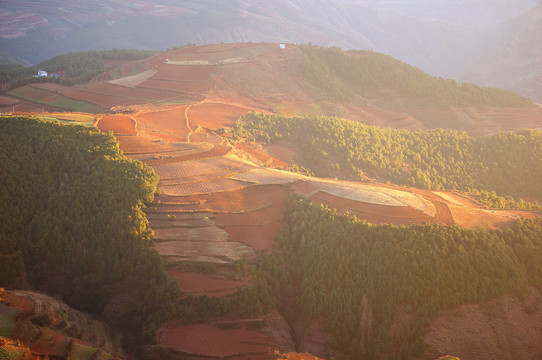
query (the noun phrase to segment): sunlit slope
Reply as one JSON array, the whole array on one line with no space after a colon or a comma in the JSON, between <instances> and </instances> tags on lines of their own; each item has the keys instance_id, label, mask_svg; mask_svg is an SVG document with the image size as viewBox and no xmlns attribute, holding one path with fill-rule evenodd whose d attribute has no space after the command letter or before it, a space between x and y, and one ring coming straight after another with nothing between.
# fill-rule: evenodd
<instances>
[{"instance_id":1,"label":"sunlit slope","mask_svg":"<svg viewBox=\"0 0 542 360\"><path fill-rule=\"evenodd\" d=\"M373 125L400 128L455 128L477 135L518 128L540 128L542 123L542 109L515 94L501 90L484 88L432 77L416 68L379 53L364 51L344 52L336 49L288 45L282 50L278 44L220 44L180 48L162 53L150 58L124 64L102 75L91 83L70 87L48 84L33 84L14 90L13 94L21 104L21 109L65 106L69 107L88 106L104 109L121 106L159 104L195 104L205 99L227 104L235 115L251 110L294 115L327 114L340 116ZM11 103L6 99L6 108Z\"/></svg>"}]
</instances>

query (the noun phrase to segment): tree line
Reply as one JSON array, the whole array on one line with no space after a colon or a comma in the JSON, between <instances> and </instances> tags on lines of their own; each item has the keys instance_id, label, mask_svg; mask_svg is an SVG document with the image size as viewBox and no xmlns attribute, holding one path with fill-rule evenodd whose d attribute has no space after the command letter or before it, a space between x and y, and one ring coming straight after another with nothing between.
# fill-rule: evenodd
<instances>
[{"instance_id":1,"label":"tree line","mask_svg":"<svg viewBox=\"0 0 542 360\"><path fill-rule=\"evenodd\" d=\"M339 49L313 46L301 46L304 57L302 65L303 72L316 88L329 98L344 101L350 101L354 98L354 94L360 94L366 97L376 97L389 103L399 99L413 105L456 106L480 105L503 106L525 106L531 104L531 101L513 92L494 88L482 87L468 83L458 83L454 80L433 77L415 67L400 61L390 56L371 51L352 51L344 52Z\"/></svg>"},{"instance_id":2,"label":"tree line","mask_svg":"<svg viewBox=\"0 0 542 360\"><path fill-rule=\"evenodd\" d=\"M329 344L348 358L381 359L411 359L420 357L424 350L423 333L432 318L444 310L456 308L464 304L483 302L511 292L525 298L533 285L539 289L542 283L542 220L519 220L510 228L500 231L473 231L454 226L422 225L406 226L375 225L353 218L338 215L324 206L317 206L299 197L288 199L283 226L274 244L272 253L262 261L257 274L266 279L270 295L277 308L294 328L296 338L299 342L311 321L322 320L326 330L333 336Z\"/></svg>"},{"instance_id":3,"label":"tree line","mask_svg":"<svg viewBox=\"0 0 542 360\"><path fill-rule=\"evenodd\" d=\"M294 143L302 149L303 159L299 165L306 167L318 176L346 178L352 180L375 180L427 189L439 190L444 189L483 192L480 199L489 205L501 208L511 207L530 208L538 206L521 200L508 199L503 196L540 198L542 194L542 184L539 180L542 176L542 133L535 130L518 130L485 137L471 137L465 132L443 129L419 130L392 129L365 125L359 122L329 116L295 117L249 113L237 121L232 131L232 141L258 141L271 143L282 140Z\"/></svg>"},{"instance_id":4,"label":"tree line","mask_svg":"<svg viewBox=\"0 0 542 360\"><path fill-rule=\"evenodd\" d=\"M112 133L104 134L97 129L74 125L54 124L30 117L11 116L0 118L0 179L0 287L29 287L58 297L73 307L105 319L113 327L124 332L133 344L152 340L156 326L176 312L176 301L180 294L176 282L168 277L164 261L151 246L153 233L142 209L153 200L159 179L152 169L140 162L125 159Z\"/></svg>"}]
</instances>

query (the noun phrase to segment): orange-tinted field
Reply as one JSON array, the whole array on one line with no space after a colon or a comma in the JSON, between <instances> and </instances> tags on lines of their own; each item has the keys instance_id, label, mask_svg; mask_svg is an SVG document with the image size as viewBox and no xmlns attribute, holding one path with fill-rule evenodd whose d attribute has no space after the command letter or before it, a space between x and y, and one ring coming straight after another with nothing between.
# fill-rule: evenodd
<instances>
[{"instance_id":1,"label":"orange-tinted field","mask_svg":"<svg viewBox=\"0 0 542 360\"><path fill-rule=\"evenodd\" d=\"M222 277L206 275L197 273L185 272L174 270L170 270L169 274L177 280L180 288L185 292L198 296L200 295L217 296L217 297L231 294L238 290L239 287L247 285L248 281L233 280Z\"/></svg>"},{"instance_id":2,"label":"orange-tinted field","mask_svg":"<svg viewBox=\"0 0 542 360\"><path fill-rule=\"evenodd\" d=\"M218 326L201 324L199 325L194 325L170 327L160 330L158 337L159 344L189 354L196 354L206 357L229 357L242 355L252 358L259 358L259 356L269 356L277 346L278 344L272 343L269 338L262 333L255 330L248 330L246 324L241 324L239 328L227 330L221 330Z\"/></svg>"},{"instance_id":3,"label":"orange-tinted field","mask_svg":"<svg viewBox=\"0 0 542 360\"><path fill-rule=\"evenodd\" d=\"M188 113L190 121L191 127L196 128L199 126L209 129L214 130L225 127L231 127L239 117L246 114L249 110L248 108L223 103L203 102L191 106Z\"/></svg>"},{"instance_id":4,"label":"orange-tinted field","mask_svg":"<svg viewBox=\"0 0 542 360\"><path fill-rule=\"evenodd\" d=\"M156 133L159 138L162 134L168 137L168 141L177 141L181 142L187 140L190 130L187 125L187 121L185 115L186 106L181 106L166 110L143 113L134 116L135 119L138 125L138 130L142 133Z\"/></svg>"},{"instance_id":5,"label":"orange-tinted field","mask_svg":"<svg viewBox=\"0 0 542 360\"><path fill-rule=\"evenodd\" d=\"M100 119L97 126L100 130L104 132L111 131L117 135L137 135L136 123L130 116L124 115L106 115Z\"/></svg>"},{"instance_id":6,"label":"orange-tinted field","mask_svg":"<svg viewBox=\"0 0 542 360\"><path fill-rule=\"evenodd\" d=\"M288 164L272 157L264 152L256 150L250 146L245 144L236 144L236 148L245 152L260 162L268 166L276 168L277 167L284 167L288 165Z\"/></svg>"}]
</instances>

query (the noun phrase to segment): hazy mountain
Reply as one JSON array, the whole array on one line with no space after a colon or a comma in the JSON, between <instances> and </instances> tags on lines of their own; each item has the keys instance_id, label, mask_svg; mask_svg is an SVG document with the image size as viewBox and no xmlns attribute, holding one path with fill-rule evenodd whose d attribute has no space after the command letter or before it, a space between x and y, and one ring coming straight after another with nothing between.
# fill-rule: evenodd
<instances>
[{"instance_id":1,"label":"hazy mountain","mask_svg":"<svg viewBox=\"0 0 542 360\"><path fill-rule=\"evenodd\" d=\"M489 36L478 42L472 50L470 58L465 56L466 63L456 71L456 77L463 80L489 86L507 88L542 103L542 2L539 2L517 16L499 28Z\"/></svg>"},{"instance_id":2,"label":"hazy mountain","mask_svg":"<svg viewBox=\"0 0 542 360\"><path fill-rule=\"evenodd\" d=\"M77 0L27 1L6 0L0 3L0 18L4 20L0 30L0 46L6 53L6 58L15 57L34 63L70 51L115 48L163 49L188 43L246 42L251 41L312 43L349 49L369 49L389 54L435 75L444 74L450 60L508 19L533 4L535 0L469 1L429 1L395 0L374 2L366 0L277 0L272 2L257 0L236 0L225 2L214 0L139 0L135 2L104 0L89 3Z\"/></svg>"}]
</instances>

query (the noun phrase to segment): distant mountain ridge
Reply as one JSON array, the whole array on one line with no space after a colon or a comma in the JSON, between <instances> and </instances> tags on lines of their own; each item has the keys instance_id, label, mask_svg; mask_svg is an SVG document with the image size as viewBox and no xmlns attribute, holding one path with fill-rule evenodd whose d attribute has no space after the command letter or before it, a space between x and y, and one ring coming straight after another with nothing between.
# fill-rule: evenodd
<instances>
[{"instance_id":1,"label":"distant mountain ridge","mask_svg":"<svg viewBox=\"0 0 542 360\"><path fill-rule=\"evenodd\" d=\"M520 14L516 16L496 31L492 37L479 42L470 60L456 75L459 79L475 82L482 85L507 88L542 103L542 2L539 2Z\"/></svg>"}]
</instances>

